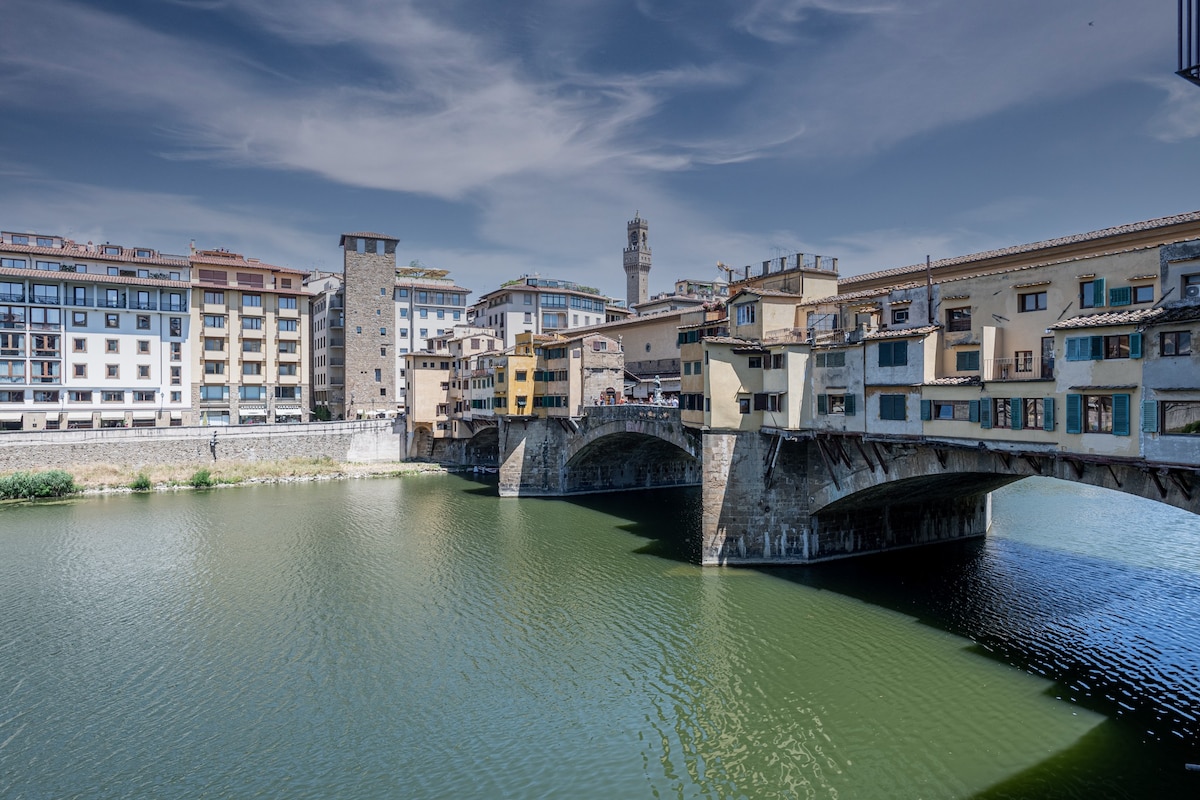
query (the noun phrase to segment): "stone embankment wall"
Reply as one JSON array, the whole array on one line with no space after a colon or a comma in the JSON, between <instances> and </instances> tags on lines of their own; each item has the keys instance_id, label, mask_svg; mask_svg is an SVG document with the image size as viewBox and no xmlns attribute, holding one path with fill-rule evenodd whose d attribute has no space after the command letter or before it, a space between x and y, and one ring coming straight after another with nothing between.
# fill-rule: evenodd
<instances>
[{"instance_id":1,"label":"stone embankment wall","mask_svg":"<svg viewBox=\"0 0 1200 800\"><path fill-rule=\"evenodd\" d=\"M403 458L404 432L390 420L366 420L361 421L250 426L106 429L0 433L0 471L61 468L95 464L115 464L136 467L163 464L228 461L252 462L296 458L328 458L338 461L366 463L398 461Z\"/></svg>"}]
</instances>

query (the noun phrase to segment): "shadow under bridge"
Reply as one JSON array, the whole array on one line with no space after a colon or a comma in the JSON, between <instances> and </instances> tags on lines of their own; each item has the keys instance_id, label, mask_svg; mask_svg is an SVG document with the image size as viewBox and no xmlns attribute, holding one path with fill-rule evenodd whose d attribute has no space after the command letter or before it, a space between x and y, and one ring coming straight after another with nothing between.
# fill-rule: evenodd
<instances>
[{"instance_id":1,"label":"shadow under bridge","mask_svg":"<svg viewBox=\"0 0 1200 800\"><path fill-rule=\"evenodd\" d=\"M652 406L599 406L588 409L588 414L579 420L579 428L567 443L564 454L564 494L581 494L679 486L700 485L702 475L700 436L681 423L678 409Z\"/></svg>"}]
</instances>

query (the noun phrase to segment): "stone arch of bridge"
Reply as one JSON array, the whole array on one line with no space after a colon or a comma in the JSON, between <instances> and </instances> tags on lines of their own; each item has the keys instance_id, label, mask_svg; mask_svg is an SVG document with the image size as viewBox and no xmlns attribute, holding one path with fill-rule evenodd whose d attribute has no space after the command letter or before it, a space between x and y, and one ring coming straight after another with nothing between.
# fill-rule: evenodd
<instances>
[{"instance_id":1,"label":"stone arch of bridge","mask_svg":"<svg viewBox=\"0 0 1200 800\"><path fill-rule=\"evenodd\" d=\"M572 494L695 485L701 483L702 467L697 452L700 448L685 436L660 436L640 430L631 430L615 425L602 432L592 431L567 445L563 458L563 486L565 493Z\"/></svg>"},{"instance_id":2,"label":"stone arch of bridge","mask_svg":"<svg viewBox=\"0 0 1200 800\"><path fill-rule=\"evenodd\" d=\"M464 453L469 464L481 466L493 466L498 463L499 451L499 436L498 427L491 425L476 430L471 438L467 440L464 446Z\"/></svg>"},{"instance_id":3,"label":"stone arch of bridge","mask_svg":"<svg viewBox=\"0 0 1200 800\"><path fill-rule=\"evenodd\" d=\"M1027 477L1042 476L1109 489L1172 505L1200 514L1200 473L1192 469L1133 463L1100 462L1059 452L1019 453L971 448L942 448L926 445L890 447L874 453L875 459L862 450L863 461L843 454L841 462L827 458L823 479L810 482L811 513L824 516L899 506L933 505L984 494Z\"/></svg>"},{"instance_id":4,"label":"stone arch of bridge","mask_svg":"<svg viewBox=\"0 0 1200 800\"><path fill-rule=\"evenodd\" d=\"M638 450L657 447L664 453L675 455L673 451L679 451L691 459L698 462L700 454L700 443L698 437L690 436L680 424L647 425L619 419L588 426L568 442L564 454L564 462L568 468L594 456L598 449L607 449L617 445L631 445ZM669 448L661 448L666 444Z\"/></svg>"}]
</instances>

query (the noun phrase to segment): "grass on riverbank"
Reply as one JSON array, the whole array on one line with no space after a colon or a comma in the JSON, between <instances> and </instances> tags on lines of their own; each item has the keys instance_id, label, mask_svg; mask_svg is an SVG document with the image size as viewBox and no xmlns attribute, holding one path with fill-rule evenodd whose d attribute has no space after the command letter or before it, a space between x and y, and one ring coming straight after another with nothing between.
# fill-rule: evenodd
<instances>
[{"instance_id":1,"label":"grass on riverbank","mask_svg":"<svg viewBox=\"0 0 1200 800\"><path fill-rule=\"evenodd\" d=\"M435 464L399 462L364 464L339 462L329 458L294 458L278 461L238 462L214 461L160 465L93 464L73 466L66 474L74 479L74 485L86 492L131 490L138 491L188 487L197 487L359 477L381 477L430 472L441 472L445 469ZM197 479L206 471L207 475L203 481Z\"/></svg>"}]
</instances>

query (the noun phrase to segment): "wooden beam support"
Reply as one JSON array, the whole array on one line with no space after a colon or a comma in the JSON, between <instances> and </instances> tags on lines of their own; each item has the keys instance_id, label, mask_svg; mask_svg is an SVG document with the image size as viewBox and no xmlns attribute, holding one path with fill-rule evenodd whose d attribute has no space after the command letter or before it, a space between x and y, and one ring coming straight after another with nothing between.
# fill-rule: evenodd
<instances>
[{"instance_id":1,"label":"wooden beam support","mask_svg":"<svg viewBox=\"0 0 1200 800\"><path fill-rule=\"evenodd\" d=\"M1106 466L1118 488L1122 488L1123 484L1117 476L1113 467L1111 463L1106 463L1105 466Z\"/></svg>"},{"instance_id":2,"label":"wooden beam support","mask_svg":"<svg viewBox=\"0 0 1200 800\"><path fill-rule=\"evenodd\" d=\"M1038 475L1042 475L1043 469L1041 462L1035 457L1029 454L1022 454L1022 457Z\"/></svg>"},{"instance_id":3,"label":"wooden beam support","mask_svg":"<svg viewBox=\"0 0 1200 800\"><path fill-rule=\"evenodd\" d=\"M873 472L875 471L875 465L867 454L862 441L862 437L855 437L853 440L860 454L870 470Z\"/></svg>"},{"instance_id":4,"label":"wooden beam support","mask_svg":"<svg viewBox=\"0 0 1200 800\"><path fill-rule=\"evenodd\" d=\"M938 461L941 468L945 469L947 465L948 453L942 449L934 448L934 453Z\"/></svg>"},{"instance_id":5,"label":"wooden beam support","mask_svg":"<svg viewBox=\"0 0 1200 800\"><path fill-rule=\"evenodd\" d=\"M1011 470L1011 460L1009 454L1002 451L995 451L995 454L1000 460L1003 464L1006 470Z\"/></svg>"},{"instance_id":6,"label":"wooden beam support","mask_svg":"<svg viewBox=\"0 0 1200 800\"><path fill-rule=\"evenodd\" d=\"M1168 493L1166 488L1161 481L1158 472L1153 470L1149 470L1148 473L1159 492L1161 498L1166 498Z\"/></svg>"},{"instance_id":7,"label":"wooden beam support","mask_svg":"<svg viewBox=\"0 0 1200 800\"><path fill-rule=\"evenodd\" d=\"M871 444L873 453L874 452L882 470L885 475L890 474L885 460L879 450L877 443L873 442Z\"/></svg>"},{"instance_id":8,"label":"wooden beam support","mask_svg":"<svg viewBox=\"0 0 1200 800\"><path fill-rule=\"evenodd\" d=\"M817 445L823 462L836 488L840 491L841 487L836 472L824 447L823 440L818 438L814 440Z\"/></svg>"},{"instance_id":9,"label":"wooden beam support","mask_svg":"<svg viewBox=\"0 0 1200 800\"><path fill-rule=\"evenodd\" d=\"M1178 472L1173 470L1167 470L1167 474L1187 501L1192 501L1192 495L1190 490L1186 483Z\"/></svg>"}]
</instances>

